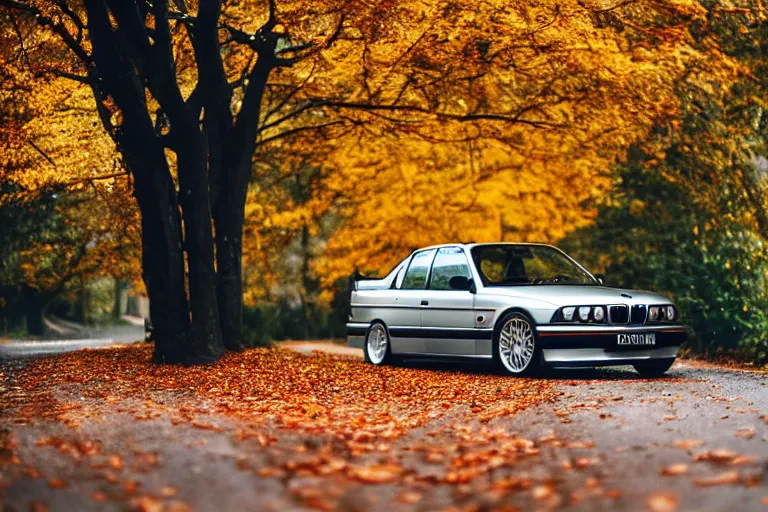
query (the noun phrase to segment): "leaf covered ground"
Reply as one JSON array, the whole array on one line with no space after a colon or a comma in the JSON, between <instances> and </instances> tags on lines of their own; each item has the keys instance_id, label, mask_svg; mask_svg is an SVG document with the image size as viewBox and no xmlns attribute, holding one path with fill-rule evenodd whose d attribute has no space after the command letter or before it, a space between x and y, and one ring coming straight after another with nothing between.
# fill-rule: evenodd
<instances>
[{"instance_id":1,"label":"leaf covered ground","mask_svg":"<svg viewBox=\"0 0 768 512\"><path fill-rule=\"evenodd\" d=\"M13 385L5 394L3 406L12 425L27 425L43 422L57 422L67 427L58 435L42 436L33 441L37 451L57 451L90 468L109 484L91 494L96 503L115 498L141 506L147 499L163 503L174 494L164 486L153 495L143 495L139 486L125 484L120 475L126 469L122 455L106 453L102 441L83 432L82 425L112 421L115 415L122 421L164 421L180 428L194 428L203 443L208 432L225 433L232 443L256 442L275 462L263 466L245 458L236 460L236 466L265 478L314 477L366 484L419 481L459 483L538 452L533 442L509 433L493 431L486 426L491 419L511 415L529 406L554 399L556 393L547 381L509 379L490 373L480 374L388 367L373 369L353 358L319 354L309 357L281 349L253 349L241 354L229 354L218 364L202 367L159 366L151 363L151 346L143 345L117 349L85 351L30 362L14 374ZM11 434L5 441L4 465L19 468L24 476L46 479L50 488L69 488L67 477L30 464L17 453L18 441ZM319 493L320 485L294 485L290 491L305 505L324 509L337 505L339 487ZM402 464L402 452L419 452L429 462L430 472L421 475ZM435 443L434 434L409 436L412 432L439 423L441 433L451 437L451 444ZM398 499L416 503L422 494L410 489ZM499 484L502 488L527 487L533 483L505 481ZM138 457L152 465L157 457L149 453ZM294 455L283 457L274 455L285 450ZM122 484L120 493L109 490Z\"/></svg>"},{"instance_id":2,"label":"leaf covered ground","mask_svg":"<svg viewBox=\"0 0 768 512\"><path fill-rule=\"evenodd\" d=\"M196 510L250 509L255 510L319 509L324 510L508 510L556 508L686 510L686 488L717 492L733 488L749 504L759 503L764 489L761 468L768 420L759 420L758 409L738 406L740 398L717 395L708 379L686 377L644 382L625 372L602 379L513 379L487 369L425 366L371 367L352 357L319 353L303 355L282 348L256 349L229 355L213 366L189 368L152 365L150 345L130 347L79 352L48 359L5 365L0 396L0 491L8 503L19 509ZM731 444L720 444L714 436L682 426L689 415L703 423L703 411L687 414L687 402L700 399L713 410L707 412L730 429L724 434ZM742 421L733 427L723 418L732 415ZM627 478L641 470L643 482Z\"/></svg>"}]
</instances>

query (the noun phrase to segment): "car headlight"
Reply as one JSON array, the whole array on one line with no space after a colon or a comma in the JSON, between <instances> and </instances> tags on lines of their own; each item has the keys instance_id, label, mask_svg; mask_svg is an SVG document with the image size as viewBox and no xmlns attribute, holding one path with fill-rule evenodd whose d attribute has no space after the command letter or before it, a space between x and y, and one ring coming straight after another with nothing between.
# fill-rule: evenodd
<instances>
[{"instance_id":1,"label":"car headlight","mask_svg":"<svg viewBox=\"0 0 768 512\"><path fill-rule=\"evenodd\" d=\"M594 308L593 313L593 317L596 322L601 322L604 320L605 316L605 311L603 307L599 306Z\"/></svg>"},{"instance_id":2,"label":"car headlight","mask_svg":"<svg viewBox=\"0 0 768 512\"><path fill-rule=\"evenodd\" d=\"M648 317L649 321L657 321L659 320L660 312L660 308L655 306L653 306L649 308Z\"/></svg>"},{"instance_id":3,"label":"car headlight","mask_svg":"<svg viewBox=\"0 0 768 512\"><path fill-rule=\"evenodd\" d=\"M676 315L676 314L674 306L665 306L665 314L666 320L671 321L675 319Z\"/></svg>"},{"instance_id":4,"label":"car headlight","mask_svg":"<svg viewBox=\"0 0 768 512\"><path fill-rule=\"evenodd\" d=\"M556 322L601 323L605 323L607 318L605 306L565 306L556 311L551 321Z\"/></svg>"}]
</instances>

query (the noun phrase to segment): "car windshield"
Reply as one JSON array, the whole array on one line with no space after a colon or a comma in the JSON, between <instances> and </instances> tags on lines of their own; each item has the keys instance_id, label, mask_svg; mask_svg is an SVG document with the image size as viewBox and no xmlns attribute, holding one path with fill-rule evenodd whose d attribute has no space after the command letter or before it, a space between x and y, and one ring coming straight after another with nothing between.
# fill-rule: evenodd
<instances>
[{"instance_id":1,"label":"car windshield","mask_svg":"<svg viewBox=\"0 0 768 512\"><path fill-rule=\"evenodd\" d=\"M471 254L484 286L540 285L547 284L582 285L598 285L599 283L560 251L548 246L501 244L497 245L481 245L472 248Z\"/></svg>"}]
</instances>

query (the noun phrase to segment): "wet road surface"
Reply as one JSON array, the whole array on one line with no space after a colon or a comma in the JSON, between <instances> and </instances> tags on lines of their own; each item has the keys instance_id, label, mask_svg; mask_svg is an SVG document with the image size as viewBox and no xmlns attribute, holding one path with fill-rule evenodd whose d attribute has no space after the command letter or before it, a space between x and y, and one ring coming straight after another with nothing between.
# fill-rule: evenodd
<instances>
[{"instance_id":1,"label":"wet road surface","mask_svg":"<svg viewBox=\"0 0 768 512\"><path fill-rule=\"evenodd\" d=\"M554 402L537 405L511 416L494 418L485 426L466 408L449 413L462 415L468 429L500 430L534 441L538 455L524 459L513 468L517 477L543 483L516 490L514 496L488 492L484 484L460 485L439 483L426 487L418 501L395 504L402 510L439 510L458 503L467 509L492 510L510 503L523 509L610 510L768 510L768 374L682 361L675 364L665 379L641 379L629 368L551 371L542 377L552 383L559 395ZM118 410L114 416L84 423L79 432L101 439L103 452L124 453L126 462L140 452L153 452L162 463L147 479L137 478L143 489L162 495L161 482L173 483L174 495L198 510L304 510L307 502L296 501L296 496L324 484L298 473L290 478L261 478L239 466L245 459L249 468L272 466L286 454L269 456L254 440L249 446L234 442L226 419L215 419L223 429L201 430L182 425L174 426L161 416L136 423L123 421ZM71 488L59 489L44 480L20 477L17 472L6 478L3 498L11 510L26 510L35 499L47 504L50 510L124 510L136 501L95 501L88 498L96 488L84 467L66 469L67 461L43 457L35 445L41 437L59 435L64 427L44 424L37 426L1 427L11 432L23 458L37 468L53 464L73 473ZM344 489L338 509L391 511L398 489L395 484L359 485ZM451 362L406 361L403 366L443 374L448 381L456 372L484 375L496 372L490 365L464 365ZM448 419L442 418L414 430L392 447L451 438L442 430ZM399 455L399 464L423 478L433 467L409 447ZM311 357L314 350L347 355L354 353L346 347L320 343L295 343L284 346ZM310 447L322 442L322 436L293 433L286 438ZM12 373L15 362L6 362L6 372Z\"/></svg>"}]
</instances>

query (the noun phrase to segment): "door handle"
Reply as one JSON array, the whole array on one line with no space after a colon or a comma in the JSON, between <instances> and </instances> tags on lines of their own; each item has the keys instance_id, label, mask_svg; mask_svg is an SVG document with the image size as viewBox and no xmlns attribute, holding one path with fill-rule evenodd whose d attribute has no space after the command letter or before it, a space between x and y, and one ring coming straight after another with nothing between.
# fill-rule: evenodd
<instances>
[{"instance_id":1,"label":"door handle","mask_svg":"<svg viewBox=\"0 0 768 512\"><path fill-rule=\"evenodd\" d=\"M422 300L421 303L422 306L426 306L430 303L426 300Z\"/></svg>"}]
</instances>

